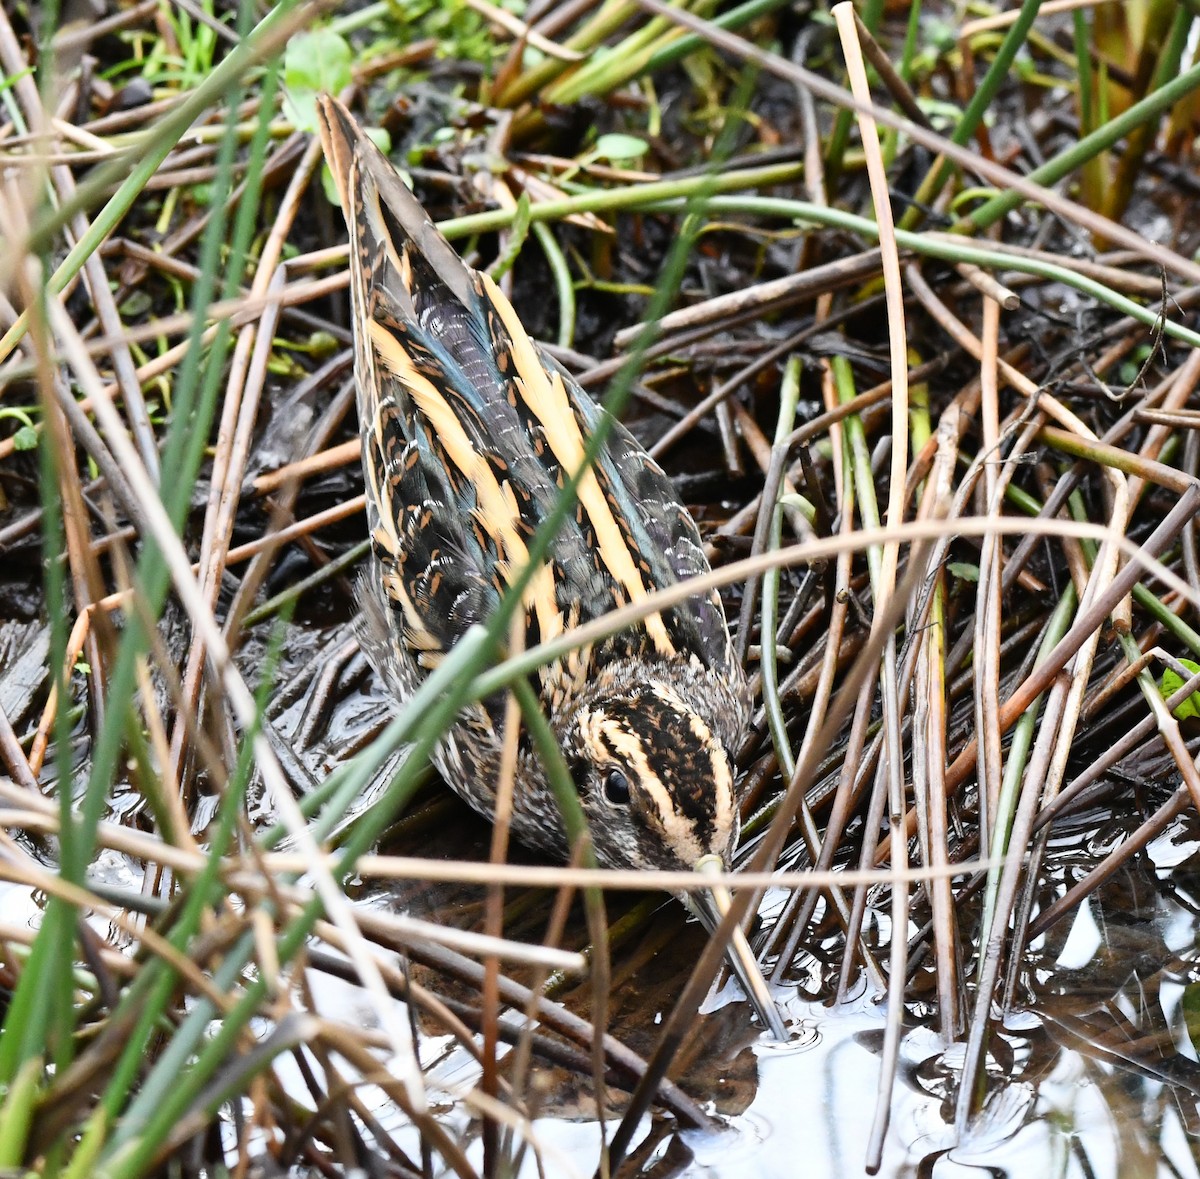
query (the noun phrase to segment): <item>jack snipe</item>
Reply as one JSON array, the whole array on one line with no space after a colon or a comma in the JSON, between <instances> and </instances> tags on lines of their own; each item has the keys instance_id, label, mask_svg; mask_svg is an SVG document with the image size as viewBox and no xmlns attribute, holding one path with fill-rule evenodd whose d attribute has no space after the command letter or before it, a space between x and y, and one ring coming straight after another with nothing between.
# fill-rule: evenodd
<instances>
[{"instance_id":1,"label":"jack snipe","mask_svg":"<svg viewBox=\"0 0 1200 1179\"><path fill-rule=\"evenodd\" d=\"M528 563L527 541L583 460L586 443L603 412L526 334L509 302L490 278L467 267L340 102L325 96L320 101L322 139L348 224L359 416L374 566L369 578L367 654L402 701L470 625L486 620L517 571ZM727 865L739 833L732 756L747 724L750 702L744 675L731 646L720 599L711 591L540 670L538 693L572 772L600 862L613 867L690 869L712 855ZM624 428L614 423L595 465L579 485L577 502L525 593L526 644L532 646L661 588L709 571L698 531L663 472ZM451 786L485 816L492 812L503 737L503 701L484 701L465 710L439 749L435 763ZM565 856L566 837L535 751L521 744L511 824L518 838ZM743 937L734 963L764 1020L780 1035L782 1024ZM690 904L712 927L715 913L706 897Z\"/></svg>"}]
</instances>

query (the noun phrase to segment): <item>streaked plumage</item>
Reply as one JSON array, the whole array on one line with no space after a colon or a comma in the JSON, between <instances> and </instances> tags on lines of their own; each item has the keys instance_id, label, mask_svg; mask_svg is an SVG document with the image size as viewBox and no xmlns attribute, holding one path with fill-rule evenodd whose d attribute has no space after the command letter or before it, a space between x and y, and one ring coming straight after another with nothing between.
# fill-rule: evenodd
<instances>
[{"instance_id":1,"label":"streaked plumage","mask_svg":"<svg viewBox=\"0 0 1200 1179\"><path fill-rule=\"evenodd\" d=\"M486 620L527 555L527 542L581 462L586 442L603 412L525 333L508 301L490 279L465 265L342 106L322 99L323 137L349 226L358 395L370 532L374 546L369 654L402 701L472 624ZM613 866L690 868L706 853L729 859L739 828L731 762L750 709L745 679L731 647L720 599L711 592L541 670L535 684L578 786L601 862ZM709 569L697 530L665 475L624 428L616 424L594 468L581 482L577 504L525 594L526 645L530 645ZM466 710L435 759L449 784L483 814L491 813L502 744L503 701L494 699ZM522 741L516 780L514 831L524 840L565 854L565 840L536 753Z\"/></svg>"}]
</instances>

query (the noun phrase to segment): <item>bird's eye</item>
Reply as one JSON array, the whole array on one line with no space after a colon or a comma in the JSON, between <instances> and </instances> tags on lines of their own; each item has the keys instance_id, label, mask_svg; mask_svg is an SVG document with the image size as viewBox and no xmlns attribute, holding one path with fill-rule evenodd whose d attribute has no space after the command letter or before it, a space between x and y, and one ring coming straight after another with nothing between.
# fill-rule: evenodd
<instances>
[{"instance_id":1,"label":"bird's eye","mask_svg":"<svg viewBox=\"0 0 1200 1179\"><path fill-rule=\"evenodd\" d=\"M620 806L628 805L630 798L630 787L628 779L624 772L618 769L610 769L604 779L603 787L605 796L610 803Z\"/></svg>"}]
</instances>

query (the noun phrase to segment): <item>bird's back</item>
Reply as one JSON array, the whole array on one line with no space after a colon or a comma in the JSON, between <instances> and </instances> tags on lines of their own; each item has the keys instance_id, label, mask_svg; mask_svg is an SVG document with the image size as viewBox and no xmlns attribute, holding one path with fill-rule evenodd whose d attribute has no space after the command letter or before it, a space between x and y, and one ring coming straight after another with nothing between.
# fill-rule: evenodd
<instances>
[{"instance_id":1,"label":"bird's back","mask_svg":"<svg viewBox=\"0 0 1200 1179\"><path fill-rule=\"evenodd\" d=\"M325 101L323 133L351 231L353 312L366 330L356 333L359 408L371 530L384 593L384 628L403 637L402 678L410 682L435 665L471 624L485 621L528 558L528 542L559 499L568 477L580 469L594 432L605 422L608 438L578 485L576 500L525 593L527 647L708 570L699 534L663 472L625 429L613 421L532 341L492 279L465 266L388 163L339 104ZM719 598L710 591L646 619L578 658L543 671L542 689L550 704L567 702L600 663L625 660L708 669L741 684Z\"/></svg>"}]
</instances>

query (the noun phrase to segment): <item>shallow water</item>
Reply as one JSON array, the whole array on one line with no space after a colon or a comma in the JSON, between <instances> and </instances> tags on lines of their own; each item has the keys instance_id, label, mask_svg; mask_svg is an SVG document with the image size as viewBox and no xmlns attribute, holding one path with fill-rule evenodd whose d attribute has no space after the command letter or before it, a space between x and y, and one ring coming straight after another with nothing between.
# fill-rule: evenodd
<instances>
[{"instance_id":1,"label":"shallow water","mask_svg":"<svg viewBox=\"0 0 1200 1179\"><path fill-rule=\"evenodd\" d=\"M963 1048L940 1043L929 1004L910 1004L880 1175L947 1178L981 1175L1104 1177L1195 1176L1200 1133L1200 973L1196 915L1200 907L1200 827L1182 818L1137 860L1029 948L1018 990L1022 1006L992 1043L985 1107L959 1141L953 1127L955 1089ZM881 999L861 983L852 1000L834 1008L805 996L830 992L837 960L831 943L807 949L788 974L805 985L775 988L793 1038L781 1046L758 1034L735 983L725 979L697 1022L698 1034L673 1075L724 1126L716 1132L680 1131L670 1119L645 1119L639 1135L653 1141L638 1173L734 1179L800 1175L814 1178L862 1175L876 1101L885 1018ZM615 949L609 1029L645 1058L653 1051L657 1029L695 958L704 936L669 898L661 898ZM313 683L274 715L278 735L292 744L299 764L317 782L366 740L384 713L370 678L350 663L340 676L330 714L311 725ZM550 1176L592 1175L600 1141L589 1079L538 1064L535 1077L541 1111L533 1130ZM485 859L489 829L436 783L392 834L386 850ZM1049 847L1041 904L1054 900L1141 820L1131 806L1129 815L1083 820ZM430 1028L420 1049L445 1120L479 1158L478 1129L452 1097L477 1081L477 1065L453 1040ZM362 899L468 928L478 922L480 891L465 886L362 888ZM506 933L536 942L542 937L552 897L516 888L510 891ZM319 1007L340 1020L371 1016L356 988L310 970ZM382 1124L419 1155L414 1135L385 1094L368 1088L362 1094ZM0 920L36 925L39 899L20 887L0 891ZM108 883L137 888L139 866L107 852L96 866ZM610 895L606 901L611 924L633 911L645 898ZM472 992L416 963L419 978L454 996ZM561 994L566 1005L586 1016L591 998L585 985ZM572 919L566 941L574 949L587 944L583 921ZM334 647L345 635L338 630L313 639L315 647ZM779 910L780 893L762 906L768 923ZM876 941L887 937L886 912L872 931ZM537 1175L536 1160L528 1153L520 1174ZM131 792L114 799L114 816L131 802ZM256 817L267 822L270 810L260 799ZM311 741L297 740L306 724L314 729ZM298 1085L297 1100L312 1101Z\"/></svg>"},{"instance_id":2,"label":"shallow water","mask_svg":"<svg viewBox=\"0 0 1200 1179\"><path fill-rule=\"evenodd\" d=\"M1187 1007L1195 1003L1197 926L1184 880L1199 845L1193 828L1180 822L1151 847L1155 868L1147 861L1084 905L1075 917L1031 946L1026 979L1034 1004L1012 1015L992 1044L986 1105L960 1140L953 1129L955 1085L963 1054L962 1044L942 1045L927 1008L910 1008L914 1020L903 1037L900 1073L892 1098L881 1175L964 1179L968 1176L1068 1176L1083 1179L1134 1176L1200 1176L1194 1157L1200 1140L1200 1071L1187 1027ZM851 1001L834 1007L801 999L797 987L775 989L793 1038L784 1046L755 1035L735 982L729 982L705 1004L700 1052L675 1076L710 1111L724 1115L718 1132L676 1131L669 1121L644 1119L639 1136L659 1139L639 1172L656 1174L735 1179L801 1175L815 1179L862 1175L879 1080L879 1055L885 1024L882 1002L862 986ZM534 1131L548 1174L592 1176L600 1137L584 1080L539 1068L543 1104L555 1112L536 1121ZM678 967L650 962L645 994L638 999L639 975L616 1000L617 1023L626 1027L637 1009L649 1039L664 1013L657 977ZM425 1046L431 1081L453 1089L474 1083L478 1069L465 1052L444 1037ZM1064 881L1078 869L1085 846L1079 841L1062 843L1048 860L1048 873ZM449 1120L471 1139L471 1126L455 1113ZM531 1155L519 1173L532 1178L539 1172Z\"/></svg>"},{"instance_id":3,"label":"shallow water","mask_svg":"<svg viewBox=\"0 0 1200 1179\"><path fill-rule=\"evenodd\" d=\"M960 1139L953 1126L955 1085L963 1054L962 1044L943 1046L927 1013L904 1034L899 1079L893 1092L881 1175L948 1178L981 1175L1103 1177L1200 1175L1200 1073L1194 1041L1197 988L1197 927L1187 872L1199 848L1194 824L1180 822L1151 846L1148 858L1082 906L1075 917L1031 946L1027 983L1033 990L1033 1004L1009 1017L993 1044L986 1105ZM879 1054L885 1022L881 1002L863 988L851 1002L832 1007L800 999L795 988L776 988L793 1039L783 1046L761 1036L750 1048L755 1067L717 1075L709 1108L721 1105L721 1077L750 1097L745 1109L727 1116L721 1132L682 1131L674 1143L668 1130L646 1164L684 1146L692 1161L662 1173L728 1179L802 1175L815 1179L862 1175L879 1080ZM576 1173L590 1176L599 1132L595 1123L545 1117L536 1123L537 1137L549 1153L576 1159ZM1046 864L1051 880L1072 877L1086 848L1082 840L1061 842ZM746 1008L736 1001L722 1013L739 1012L727 1024L745 1026ZM706 1006L714 1009L737 993L732 982ZM659 1132L647 1118L643 1133ZM531 1162L521 1174L537 1174Z\"/></svg>"}]
</instances>

